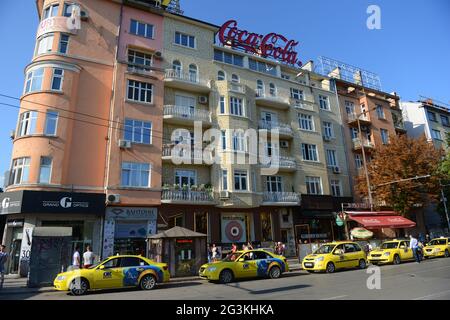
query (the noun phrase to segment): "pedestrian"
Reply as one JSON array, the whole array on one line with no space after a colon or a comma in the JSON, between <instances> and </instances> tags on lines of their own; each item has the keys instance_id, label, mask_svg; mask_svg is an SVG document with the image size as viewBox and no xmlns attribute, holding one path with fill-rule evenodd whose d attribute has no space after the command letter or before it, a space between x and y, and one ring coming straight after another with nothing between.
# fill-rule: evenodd
<instances>
[{"instance_id":1,"label":"pedestrian","mask_svg":"<svg viewBox=\"0 0 450 320\"><path fill-rule=\"evenodd\" d=\"M247 243L248 250L253 250L254 249L252 243L250 242Z\"/></svg>"},{"instance_id":2,"label":"pedestrian","mask_svg":"<svg viewBox=\"0 0 450 320\"><path fill-rule=\"evenodd\" d=\"M242 246L242 251L248 251L248 246L244 243Z\"/></svg>"},{"instance_id":3,"label":"pedestrian","mask_svg":"<svg viewBox=\"0 0 450 320\"><path fill-rule=\"evenodd\" d=\"M410 249L412 249L415 260L418 263L420 263L420 258L418 250L419 250L418 240L411 234L410 235Z\"/></svg>"},{"instance_id":4,"label":"pedestrian","mask_svg":"<svg viewBox=\"0 0 450 320\"><path fill-rule=\"evenodd\" d=\"M431 239L430 240L430 235L428 234L426 234L425 240L425 244L428 244L429 243Z\"/></svg>"},{"instance_id":5,"label":"pedestrian","mask_svg":"<svg viewBox=\"0 0 450 320\"><path fill-rule=\"evenodd\" d=\"M237 247L235 243L232 243L231 252L234 253L237 251Z\"/></svg>"},{"instance_id":6,"label":"pedestrian","mask_svg":"<svg viewBox=\"0 0 450 320\"><path fill-rule=\"evenodd\" d=\"M95 255L91 250L91 248L89 244L86 248L86 252L83 255L83 268L90 268L94 263Z\"/></svg>"},{"instance_id":7,"label":"pedestrian","mask_svg":"<svg viewBox=\"0 0 450 320\"><path fill-rule=\"evenodd\" d=\"M217 248L215 244L213 244L211 248L211 258L213 262L217 261L218 253L218 252Z\"/></svg>"},{"instance_id":8,"label":"pedestrian","mask_svg":"<svg viewBox=\"0 0 450 320\"><path fill-rule=\"evenodd\" d=\"M211 263L212 261L212 246L207 245L209 246L207 248L207 253L208 263Z\"/></svg>"},{"instance_id":9,"label":"pedestrian","mask_svg":"<svg viewBox=\"0 0 450 320\"><path fill-rule=\"evenodd\" d=\"M72 258L72 268L75 269L79 269L81 265L79 249L79 246L76 246L75 251Z\"/></svg>"},{"instance_id":10,"label":"pedestrian","mask_svg":"<svg viewBox=\"0 0 450 320\"><path fill-rule=\"evenodd\" d=\"M6 253L6 247L5 245L1 245L0 248L0 291L3 287L4 279L5 270L6 272L5 266L4 266L8 258L8 253Z\"/></svg>"}]
</instances>

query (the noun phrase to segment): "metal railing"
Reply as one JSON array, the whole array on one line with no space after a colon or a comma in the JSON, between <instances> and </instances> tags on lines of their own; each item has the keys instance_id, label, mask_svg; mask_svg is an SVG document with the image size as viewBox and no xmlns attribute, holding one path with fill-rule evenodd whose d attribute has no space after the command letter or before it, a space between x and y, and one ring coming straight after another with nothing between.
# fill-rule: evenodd
<instances>
[{"instance_id":1,"label":"metal railing","mask_svg":"<svg viewBox=\"0 0 450 320\"><path fill-rule=\"evenodd\" d=\"M405 130L405 126L403 122L394 122L394 127L396 128Z\"/></svg>"},{"instance_id":2,"label":"metal railing","mask_svg":"<svg viewBox=\"0 0 450 320\"><path fill-rule=\"evenodd\" d=\"M367 140L363 140L361 144L361 140L358 138L352 140L354 148L360 148L364 146L364 147L373 148L374 146L375 145L371 142Z\"/></svg>"},{"instance_id":3,"label":"metal railing","mask_svg":"<svg viewBox=\"0 0 450 320\"><path fill-rule=\"evenodd\" d=\"M298 203L300 202L300 198L299 194L292 192L269 192L267 191L263 193L263 201L266 202L285 203L289 202L290 203Z\"/></svg>"},{"instance_id":4,"label":"metal railing","mask_svg":"<svg viewBox=\"0 0 450 320\"><path fill-rule=\"evenodd\" d=\"M281 167L279 168L295 169L297 168L297 164L295 158L291 157L281 156L277 157L279 158L273 157L271 160L270 164L264 164L263 167L276 166ZM269 158L266 158L266 162L269 161Z\"/></svg>"},{"instance_id":5,"label":"metal railing","mask_svg":"<svg viewBox=\"0 0 450 320\"><path fill-rule=\"evenodd\" d=\"M279 130L280 134L284 134L293 135L293 131L291 126L287 124L278 122L279 121L274 121L260 120L259 123L259 129L264 129L268 130L277 129Z\"/></svg>"},{"instance_id":6,"label":"metal railing","mask_svg":"<svg viewBox=\"0 0 450 320\"><path fill-rule=\"evenodd\" d=\"M256 89L256 96L257 98L261 98L273 100L278 100L282 101L287 100L280 96L279 96L277 92L266 92L266 90L262 89Z\"/></svg>"},{"instance_id":7,"label":"metal railing","mask_svg":"<svg viewBox=\"0 0 450 320\"><path fill-rule=\"evenodd\" d=\"M187 158L187 150L185 149L179 148L181 149L177 152L179 153L173 151L175 144L164 144L162 150L162 156L165 157L180 157L178 158L183 159ZM212 159L211 155L207 151L206 155L204 154L203 149L199 148L191 147L190 152L190 159L195 160L204 160L208 157L208 160Z\"/></svg>"},{"instance_id":8,"label":"metal railing","mask_svg":"<svg viewBox=\"0 0 450 320\"><path fill-rule=\"evenodd\" d=\"M349 123L350 122L356 121L359 117L359 120L364 121L370 121L370 120L367 116L367 115L362 114L358 116L357 114L353 113L348 113L347 115Z\"/></svg>"},{"instance_id":9,"label":"metal railing","mask_svg":"<svg viewBox=\"0 0 450 320\"><path fill-rule=\"evenodd\" d=\"M196 84L207 86L209 86L208 85L207 81L206 81L199 79L198 73L188 73L177 70L171 69L167 69L165 72L165 79L168 80L178 80L191 83Z\"/></svg>"},{"instance_id":10,"label":"metal railing","mask_svg":"<svg viewBox=\"0 0 450 320\"><path fill-rule=\"evenodd\" d=\"M302 109L310 111L314 111L314 102L313 102L306 100L301 100L293 98L290 98L290 103L296 108Z\"/></svg>"},{"instance_id":11,"label":"metal railing","mask_svg":"<svg viewBox=\"0 0 450 320\"><path fill-rule=\"evenodd\" d=\"M232 91L244 94L245 92L245 86L242 84L237 83L233 82L229 82L229 90Z\"/></svg>"},{"instance_id":12,"label":"metal railing","mask_svg":"<svg viewBox=\"0 0 450 320\"><path fill-rule=\"evenodd\" d=\"M202 191L182 190L162 190L162 200L172 201L176 201L197 202L213 202L214 198L209 191Z\"/></svg>"},{"instance_id":13,"label":"metal railing","mask_svg":"<svg viewBox=\"0 0 450 320\"><path fill-rule=\"evenodd\" d=\"M211 112L194 108L183 106L169 105L165 105L163 111L164 116L171 116L184 119L199 121L211 122Z\"/></svg>"}]
</instances>

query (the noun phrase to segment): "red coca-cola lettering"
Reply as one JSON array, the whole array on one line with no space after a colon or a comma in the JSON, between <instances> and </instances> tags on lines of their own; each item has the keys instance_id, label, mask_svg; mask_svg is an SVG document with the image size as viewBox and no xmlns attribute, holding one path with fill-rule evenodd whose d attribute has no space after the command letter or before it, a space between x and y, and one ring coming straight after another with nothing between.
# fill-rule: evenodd
<instances>
[{"instance_id":1,"label":"red coca-cola lettering","mask_svg":"<svg viewBox=\"0 0 450 320\"><path fill-rule=\"evenodd\" d=\"M235 48L239 48L251 53L257 54L265 58L270 57L288 64L301 66L302 64L298 58L298 54L294 48L300 43L293 40L289 40L282 35L275 33L270 33L264 36L256 33L251 33L246 30L241 30L237 28L237 20L229 20L223 24L219 31L218 36L221 43Z\"/></svg>"}]
</instances>

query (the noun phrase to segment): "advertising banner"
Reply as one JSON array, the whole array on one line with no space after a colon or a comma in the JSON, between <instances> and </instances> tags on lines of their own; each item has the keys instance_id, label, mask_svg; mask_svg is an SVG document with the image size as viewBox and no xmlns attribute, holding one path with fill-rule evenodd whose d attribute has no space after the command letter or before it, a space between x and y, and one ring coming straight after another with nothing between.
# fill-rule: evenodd
<instances>
[{"instance_id":1,"label":"advertising banner","mask_svg":"<svg viewBox=\"0 0 450 320\"><path fill-rule=\"evenodd\" d=\"M222 241L223 243L244 242L247 240L246 233L246 216L242 214L243 215L237 214L226 214L228 215L223 214L221 218L221 227Z\"/></svg>"}]
</instances>

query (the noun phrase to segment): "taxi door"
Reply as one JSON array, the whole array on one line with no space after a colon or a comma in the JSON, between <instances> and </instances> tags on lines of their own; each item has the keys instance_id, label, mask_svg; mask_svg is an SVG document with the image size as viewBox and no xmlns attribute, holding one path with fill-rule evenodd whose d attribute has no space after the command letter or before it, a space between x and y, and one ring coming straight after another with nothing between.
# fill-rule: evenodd
<instances>
[{"instance_id":1,"label":"taxi door","mask_svg":"<svg viewBox=\"0 0 450 320\"><path fill-rule=\"evenodd\" d=\"M94 283L95 289L99 289L116 288L122 287L123 279L123 268L120 267L120 262L121 258L114 258L109 260L100 266L95 270L94 277Z\"/></svg>"},{"instance_id":2,"label":"taxi door","mask_svg":"<svg viewBox=\"0 0 450 320\"><path fill-rule=\"evenodd\" d=\"M400 256L401 260L409 260L413 259L413 253L412 249L409 248L409 241L401 241L399 248Z\"/></svg>"},{"instance_id":3,"label":"taxi door","mask_svg":"<svg viewBox=\"0 0 450 320\"><path fill-rule=\"evenodd\" d=\"M356 267L359 265L359 261L361 257L362 250L355 245L351 243L345 243L344 246L345 254L344 252L345 260L346 260L345 265L347 268L351 268Z\"/></svg>"},{"instance_id":4,"label":"taxi door","mask_svg":"<svg viewBox=\"0 0 450 320\"><path fill-rule=\"evenodd\" d=\"M235 277L240 278L245 278L256 277L257 275L257 267L255 252L247 252L240 257L236 263L236 270Z\"/></svg>"},{"instance_id":5,"label":"taxi door","mask_svg":"<svg viewBox=\"0 0 450 320\"><path fill-rule=\"evenodd\" d=\"M348 262L346 259L345 250L344 251L344 246L345 245L341 244L337 246L336 247L333 252L333 259L332 259L335 265L336 269L345 268L347 268Z\"/></svg>"}]
</instances>

